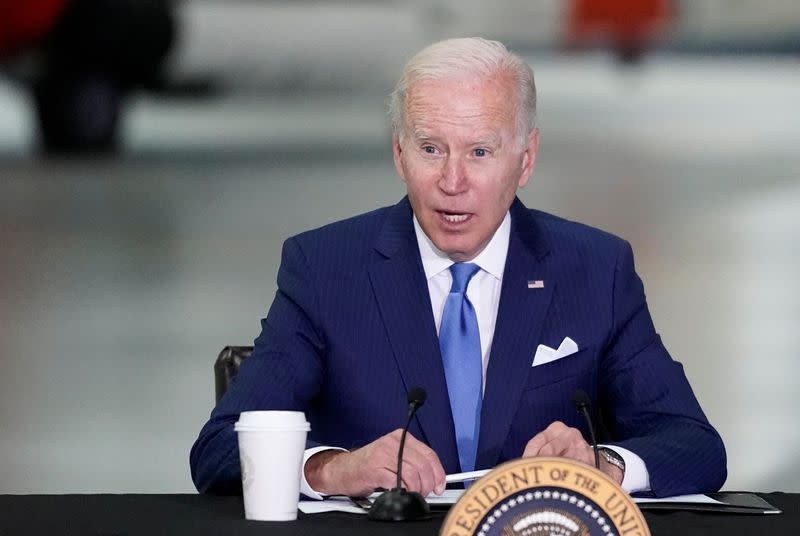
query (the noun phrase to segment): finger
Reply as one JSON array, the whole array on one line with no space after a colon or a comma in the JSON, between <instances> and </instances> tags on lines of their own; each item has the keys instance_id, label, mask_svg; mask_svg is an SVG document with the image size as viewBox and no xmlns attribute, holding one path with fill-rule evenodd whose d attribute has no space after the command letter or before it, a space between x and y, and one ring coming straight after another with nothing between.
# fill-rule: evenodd
<instances>
[{"instance_id":1,"label":"finger","mask_svg":"<svg viewBox=\"0 0 800 536\"><path fill-rule=\"evenodd\" d=\"M540 449L540 455L547 456L562 456L583 461L588 459L588 452L592 449L584 439L579 430L572 428L565 428L561 433Z\"/></svg>"},{"instance_id":2,"label":"finger","mask_svg":"<svg viewBox=\"0 0 800 536\"><path fill-rule=\"evenodd\" d=\"M382 480L384 486L390 489L397 486L397 466L400 442L402 438L403 429L395 429L369 445L370 449L368 460L364 464L362 468L385 469L391 473L391 482L387 483L385 475ZM407 434L403 454L401 478L400 484L408 490L419 492L432 489L432 485L426 484L423 475L428 471L424 469L427 465L425 458L420 452L420 447L428 448L417 440L411 434Z\"/></svg>"},{"instance_id":3,"label":"finger","mask_svg":"<svg viewBox=\"0 0 800 536\"><path fill-rule=\"evenodd\" d=\"M424 494L422 478L420 473L417 467L409 463L404 460L403 464L402 477L403 486L410 491Z\"/></svg>"},{"instance_id":4,"label":"finger","mask_svg":"<svg viewBox=\"0 0 800 536\"><path fill-rule=\"evenodd\" d=\"M434 491L437 495L441 495L444 493L446 486L446 473L440 460L437 455L433 463L432 461L432 466L434 477L435 486L434 487Z\"/></svg>"},{"instance_id":5,"label":"finger","mask_svg":"<svg viewBox=\"0 0 800 536\"><path fill-rule=\"evenodd\" d=\"M584 440L581 435L580 440L576 442L572 450L567 455L572 458L583 462L591 466L595 465L594 448Z\"/></svg>"},{"instance_id":6,"label":"finger","mask_svg":"<svg viewBox=\"0 0 800 536\"><path fill-rule=\"evenodd\" d=\"M430 491L433 491L440 495L444 492L446 485L446 473L440 459L434 450L428 446L420 442L418 442L419 447L424 451L425 457L428 463L428 473L432 478L432 482Z\"/></svg>"},{"instance_id":7,"label":"finger","mask_svg":"<svg viewBox=\"0 0 800 536\"><path fill-rule=\"evenodd\" d=\"M526 445L522 455L523 459L524 458L534 457L539 455L539 452L542 446L545 442L540 433L531 438Z\"/></svg>"},{"instance_id":8,"label":"finger","mask_svg":"<svg viewBox=\"0 0 800 536\"><path fill-rule=\"evenodd\" d=\"M410 434L406 441L406 449L404 453L404 463L407 462L414 467L418 474L420 479L420 493L426 495L433 491L444 490L445 473L436 453L429 447L412 436Z\"/></svg>"},{"instance_id":9,"label":"finger","mask_svg":"<svg viewBox=\"0 0 800 536\"><path fill-rule=\"evenodd\" d=\"M542 447L560 435L568 427L560 421L556 421L552 423L544 430L535 435L527 444L522 457L529 457L543 455L541 452Z\"/></svg>"},{"instance_id":10,"label":"finger","mask_svg":"<svg viewBox=\"0 0 800 536\"><path fill-rule=\"evenodd\" d=\"M410 491L417 492L424 496L428 495L433 489L433 477L428 467L411 461L404 457L402 468L402 485Z\"/></svg>"},{"instance_id":11,"label":"finger","mask_svg":"<svg viewBox=\"0 0 800 536\"><path fill-rule=\"evenodd\" d=\"M434 478L430 468L430 464L424 453L417 452L412 449L408 460L404 459L404 468L407 461L417 480L418 485L414 490L425 496L434 488Z\"/></svg>"},{"instance_id":12,"label":"finger","mask_svg":"<svg viewBox=\"0 0 800 536\"><path fill-rule=\"evenodd\" d=\"M439 494L443 493L445 486L445 471L436 453L426 445L417 439L412 434L408 432L404 448L402 481L406 488L426 494L435 491ZM374 443L376 452L375 457L392 459L391 465L384 460L383 465L395 472L399 445L402 435L402 429L396 429L382 437Z\"/></svg>"},{"instance_id":13,"label":"finger","mask_svg":"<svg viewBox=\"0 0 800 536\"><path fill-rule=\"evenodd\" d=\"M539 452L539 456L563 456L571 449L572 445L570 438L563 436L559 436L554 438L544 445L542 447Z\"/></svg>"},{"instance_id":14,"label":"finger","mask_svg":"<svg viewBox=\"0 0 800 536\"><path fill-rule=\"evenodd\" d=\"M526 446L523 457L542 456L563 456L572 444L584 443L582 436L578 430L567 426L563 423L559 421L555 421L544 430L535 436Z\"/></svg>"},{"instance_id":15,"label":"finger","mask_svg":"<svg viewBox=\"0 0 800 536\"><path fill-rule=\"evenodd\" d=\"M403 466L403 478L408 481L408 488L412 491L416 491L426 496L433 487L433 477L430 473L427 465L423 459L413 458L408 458L404 457Z\"/></svg>"},{"instance_id":16,"label":"finger","mask_svg":"<svg viewBox=\"0 0 800 536\"><path fill-rule=\"evenodd\" d=\"M434 492L438 494L442 493L445 487L445 472L438 459L425 455L420 455L404 460L404 464L407 460L409 464L418 473L420 480L420 492L424 495Z\"/></svg>"},{"instance_id":17,"label":"finger","mask_svg":"<svg viewBox=\"0 0 800 536\"><path fill-rule=\"evenodd\" d=\"M564 434L571 429L567 425L560 421L555 421L549 425L542 433L546 438L551 439L558 437Z\"/></svg>"},{"instance_id":18,"label":"finger","mask_svg":"<svg viewBox=\"0 0 800 536\"><path fill-rule=\"evenodd\" d=\"M419 440L411 434L408 434L407 445L411 445L411 452L418 453L424 458L429 473L432 477L433 484L431 489L439 489L444 492L446 474L441 461L435 451L427 445Z\"/></svg>"},{"instance_id":19,"label":"finger","mask_svg":"<svg viewBox=\"0 0 800 536\"><path fill-rule=\"evenodd\" d=\"M565 456L572 459L580 461L590 466L595 466L595 461L592 446L585 445L587 447L577 446L566 453Z\"/></svg>"}]
</instances>

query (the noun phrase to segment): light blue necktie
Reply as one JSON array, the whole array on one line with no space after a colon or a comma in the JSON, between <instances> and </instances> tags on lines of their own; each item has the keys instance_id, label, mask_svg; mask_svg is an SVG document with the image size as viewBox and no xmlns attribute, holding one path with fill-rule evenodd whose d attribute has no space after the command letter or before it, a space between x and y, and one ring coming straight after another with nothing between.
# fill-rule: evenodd
<instances>
[{"instance_id":1,"label":"light blue necktie","mask_svg":"<svg viewBox=\"0 0 800 536\"><path fill-rule=\"evenodd\" d=\"M455 263L450 268L453 278L453 282L445 303L439 334L439 341L455 428L461 471L474 471L479 434L482 397L482 359L479 329L476 313L466 294L468 284L480 267L472 263Z\"/></svg>"}]
</instances>

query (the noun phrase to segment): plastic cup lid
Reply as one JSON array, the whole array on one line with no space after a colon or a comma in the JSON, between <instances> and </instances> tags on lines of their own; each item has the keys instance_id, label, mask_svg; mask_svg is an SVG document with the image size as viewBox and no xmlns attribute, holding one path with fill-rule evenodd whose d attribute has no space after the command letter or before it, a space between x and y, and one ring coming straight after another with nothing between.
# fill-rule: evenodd
<instances>
[{"instance_id":1,"label":"plastic cup lid","mask_svg":"<svg viewBox=\"0 0 800 536\"><path fill-rule=\"evenodd\" d=\"M302 425L306 420L304 413L297 411L270 411L248 411L240 413L239 423L249 426L286 427Z\"/></svg>"},{"instance_id":2,"label":"plastic cup lid","mask_svg":"<svg viewBox=\"0 0 800 536\"><path fill-rule=\"evenodd\" d=\"M299 424L295 424L284 426L268 426L250 425L246 423L237 422L234 425L234 431L253 432L286 432L303 431L305 432L310 431L310 423L307 422Z\"/></svg>"}]
</instances>

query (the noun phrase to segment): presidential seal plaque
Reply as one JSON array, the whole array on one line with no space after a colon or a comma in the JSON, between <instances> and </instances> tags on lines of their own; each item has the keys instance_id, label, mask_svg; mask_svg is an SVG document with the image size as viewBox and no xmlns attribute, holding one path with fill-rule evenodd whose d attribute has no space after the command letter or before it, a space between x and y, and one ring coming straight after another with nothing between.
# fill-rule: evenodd
<instances>
[{"instance_id":1,"label":"presidential seal plaque","mask_svg":"<svg viewBox=\"0 0 800 536\"><path fill-rule=\"evenodd\" d=\"M502 464L470 486L449 512L440 531L441 536L650 536L650 531L638 507L620 487L602 472L583 463L563 458L543 458L518 459Z\"/></svg>"}]
</instances>

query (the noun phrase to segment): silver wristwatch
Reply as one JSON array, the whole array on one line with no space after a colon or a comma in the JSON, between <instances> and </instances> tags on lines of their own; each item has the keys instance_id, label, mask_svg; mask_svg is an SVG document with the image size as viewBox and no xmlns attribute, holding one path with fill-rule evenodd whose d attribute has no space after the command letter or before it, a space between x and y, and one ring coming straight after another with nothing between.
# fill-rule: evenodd
<instances>
[{"instance_id":1,"label":"silver wristwatch","mask_svg":"<svg viewBox=\"0 0 800 536\"><path fill-rule=\"evenodd\" d=\"M625 474L625 463L623 458L615 451L606 447L602 447L598 449L599 454L610 464L614 466L619 468Z\"/></svg>"}]
</instances>

